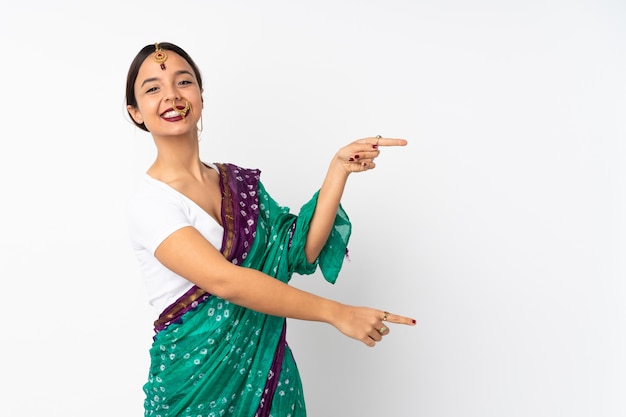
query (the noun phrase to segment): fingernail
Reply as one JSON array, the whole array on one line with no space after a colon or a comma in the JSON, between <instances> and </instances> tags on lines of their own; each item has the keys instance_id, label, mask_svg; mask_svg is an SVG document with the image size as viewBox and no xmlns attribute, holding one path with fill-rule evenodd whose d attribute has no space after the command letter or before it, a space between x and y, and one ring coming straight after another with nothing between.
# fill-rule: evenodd
<instances>
[{"instance_id":1,"label":"fingernail","mask_svg":"<svg viewBox=\"0 0 626 417\"><path fill-rule=\"evenodd\" d=\"M377 144L373 144L372 147L373 149L377 149L378 147L378 145Z\"/></svg>"},{"instance_id":2,"label":"fingernail","mask_svg":"<svg viewBox=\"0 0 626 417\"><path fill-rule=\"evenodd\" d=\"M416 324L416 320L414 318L412 321L413 324Z\"/></svg>"},{"instance_id":3,"label":"fingernail","mask_svg":"<svg viewBox=\"0 0 626 417\"><path fill-rule=\"evenodd\" d=\"M349 158L350 163L351 162L354 161L354 158L350 157L352 158Z\"/></svg>"},{"instance_id":4,"label":"fingernail","mask_svg":"<svg viewBox=\"0 0 626 417\"><path fill-rule=\"evenodd\" d=\"M355 159L359 159L360 157L357 153L354 157Z\"/></svg>"}]
</instances>

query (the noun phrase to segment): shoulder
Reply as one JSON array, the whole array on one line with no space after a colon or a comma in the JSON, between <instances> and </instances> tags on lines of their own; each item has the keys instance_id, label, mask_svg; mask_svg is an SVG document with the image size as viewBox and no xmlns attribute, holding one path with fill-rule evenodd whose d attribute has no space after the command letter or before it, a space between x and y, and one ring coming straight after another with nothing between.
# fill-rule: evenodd
<instances>
[{"instance_id":1,"label":"shoulder","mask_svg":"<svg viewBox=\"0 0 626 417\"><path fill-rule=\"evenodd\" d=\"M140 203L145 200L164 199L171 199L173 195L168 189L171 188L166 184L161 182L153 178L146 174L145 174L139 178L134 191L130 198L130 202L135 204Z\"/></svg>"},{"instance_id":2,"label":"shoulder","mask_svg":"<svg viewBox=\"0 0 626 417\"><path fill-rule=\"evenodd\" d=\"M140 217L144 216L148 213L157 211L159 207L163 207L182 206L184 202L176 191L166 184L150 177L146 174L140 178L136 187L128 202L128 214L132 217Z\"/></svg>"},{"instance_id":3,"label":"shoulder","mask_svg":"<svg viewBox=\"0 0 626 417\"><path fill-rule=\"evenodd\" d=\"M182 196L166 184L146 176L140 180L138 185L127 206L127 220L130 236L134 246L140 248L148 248L153 252L160 243L172 232L182 227L191 225L191 207Z\"/></svg>"}]
</instances>

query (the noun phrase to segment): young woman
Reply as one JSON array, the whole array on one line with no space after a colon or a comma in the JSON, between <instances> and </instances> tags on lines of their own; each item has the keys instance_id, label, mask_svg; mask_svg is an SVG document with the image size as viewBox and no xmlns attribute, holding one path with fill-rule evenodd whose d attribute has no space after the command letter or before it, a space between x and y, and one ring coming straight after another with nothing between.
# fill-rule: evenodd
<instances>
[{"instance_id":1,"label":"young woman","mask_svg":"<svg viewBox=\"0 0 626 417\"><path fill-rule=\"evenodd\" d=\"M357 140L340 149L332 159L322 186L301 209L297 216L271 198L260 179L260 171L226 163L207 163L199 158L198 128L203 106L201 74L191 56L171 42L144 46L129 67L126 89L127 111L136 125L151 134L157 149L156 159L143 176L129 206L129 229L132 243L145 281L150 303L161 313L156 321L148 381L144 387L146 416L306 416L301 382L296 365L285 339L285 318L324 322L371 347L390 332L384 321L414 326L415 320L373 308L350 306L302 291L287 284L293 273L311 274L319 267L326 280L334 282L341 268L351 231L351 224L339 201L349 174L373 169L381 146L405 146L407 141L376 136Z\"/></svg>"}]
</instances>

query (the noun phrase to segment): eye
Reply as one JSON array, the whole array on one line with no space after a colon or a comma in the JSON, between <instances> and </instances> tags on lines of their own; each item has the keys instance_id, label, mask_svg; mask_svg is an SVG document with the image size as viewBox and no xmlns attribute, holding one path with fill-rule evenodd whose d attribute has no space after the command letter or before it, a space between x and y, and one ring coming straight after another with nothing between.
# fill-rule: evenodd
<instances>
[{"instance_id":1,"label":"eye","mask_svg":"<svg viewBox=\"0 0 626 417\"><path fill-rule=\"evenodd\" d=\"M152 87L147 90L146 89L146 93L152 93L157 91L158 89L159 88L155 86L153 87Z\"/></svg>"},{"instance_id":2,"label":"eye","mask_svg":"<svg viewBox=\"0 0 626 417\"><path fill-rule=\"evenodd\" d=\"M192 81L188 80L181 80L179 83L179 85L188 85L192 84Z\"/></svg>"}]
</instances>

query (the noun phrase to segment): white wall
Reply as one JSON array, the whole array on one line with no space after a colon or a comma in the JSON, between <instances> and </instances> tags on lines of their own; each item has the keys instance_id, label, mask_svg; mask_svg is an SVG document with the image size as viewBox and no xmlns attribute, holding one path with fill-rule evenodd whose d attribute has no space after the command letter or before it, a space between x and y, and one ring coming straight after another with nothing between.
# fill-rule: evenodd
<instances>
[{"instance_id":1,"label":"white wall","mask_svg":"<svg viewBox=\"0 0 626 417\"><path fill-rule=\"evenodd\" d=\"M407 148L384 149L376 170L352 178L343 202L355 225L350 247L351 259L334 287L318 276L294 278L294 285L349 303L369 305L418 318L417 328L394 327L385 341L372 350L322 324L290 321L289 340L303 375L310 416L426 416L431 417L626 416L626 239L626 117L626 5L621 1L400 1L210 1L7 2L0 13L1 137L0 275L2 415L141 416L153 318L127 238L124 207L137 177L154 157L151 139L128 123L123 104L126 69L137 51L147 43L172 41L188 50L202 68L206 86L202 154L207 161L226 161L262 168L267 189L282 203L296 209L317 189L334 150L355 139L376 134L409 139Z\"/></svg>"}]
</instances>

